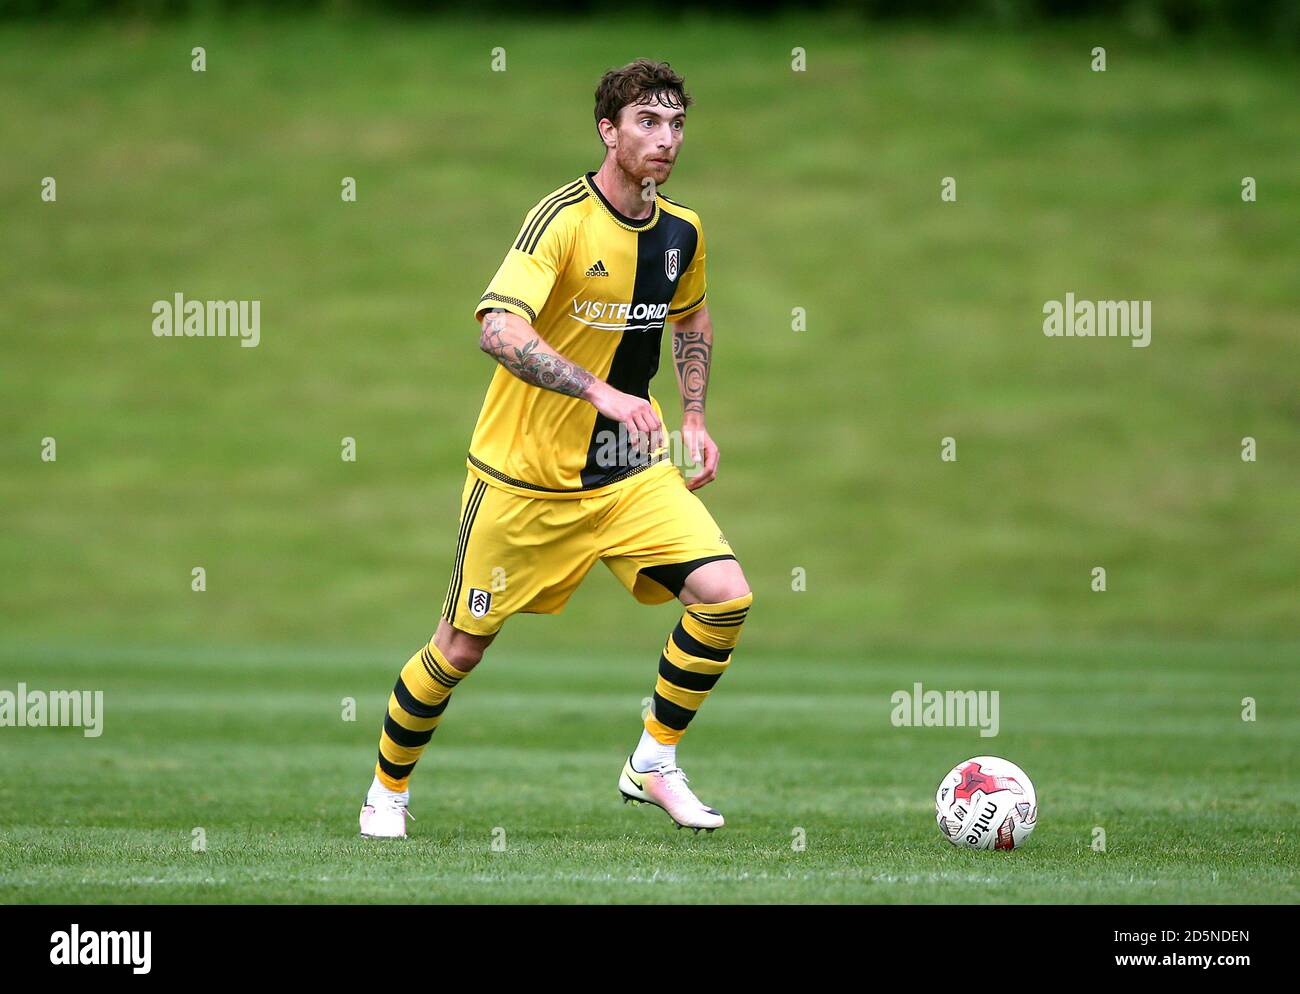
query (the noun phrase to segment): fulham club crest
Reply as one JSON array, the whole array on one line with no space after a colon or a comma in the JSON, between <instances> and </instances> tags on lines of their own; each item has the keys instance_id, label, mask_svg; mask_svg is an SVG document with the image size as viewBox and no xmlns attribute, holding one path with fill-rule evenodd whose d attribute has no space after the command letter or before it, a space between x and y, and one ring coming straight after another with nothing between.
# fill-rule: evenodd
<instances>
[{"instance_id":1,"label":"fulham club crest","mask_svg":"<svg viewBox=\"0 0 1300 994\"><path fill-rule=\"evenodd\" d=\"M676 280L679 272L680 249L676 248L671 248L665 251L665 263L666 275L670 282Z\"/></svg>"},{"instance_id":2,"label":"fulham club crest","mask_svg":"<svg viewBox=\"0 0 1300 994\"><path fill-rule=\"evenodd\" d=\"M468 593L467 605L472 616L476 618L482 618L489 612L491 601L491 592L477 588L471 588Z\"/></svg>"}]
</instances>

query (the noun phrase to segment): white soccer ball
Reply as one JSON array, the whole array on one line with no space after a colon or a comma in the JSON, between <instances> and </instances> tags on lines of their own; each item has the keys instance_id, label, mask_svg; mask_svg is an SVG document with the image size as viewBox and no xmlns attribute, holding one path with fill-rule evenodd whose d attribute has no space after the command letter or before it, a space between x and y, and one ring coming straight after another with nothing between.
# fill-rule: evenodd
<instances>
[{"instance_id":1,"label":"white soccer ball","mask_svg":"<svg viewBox=\"0 0 1300 994\"><path fill-rule=\"evenodd\" d=\"M997 757L978 756L959 764L942 781L936 794L936 816L941 833L955 846L973 849L1011 849L1021 847L1036 825L1037 807L1035 790L1028 776L1015 764Z\"/></svg>"}]
</instances>

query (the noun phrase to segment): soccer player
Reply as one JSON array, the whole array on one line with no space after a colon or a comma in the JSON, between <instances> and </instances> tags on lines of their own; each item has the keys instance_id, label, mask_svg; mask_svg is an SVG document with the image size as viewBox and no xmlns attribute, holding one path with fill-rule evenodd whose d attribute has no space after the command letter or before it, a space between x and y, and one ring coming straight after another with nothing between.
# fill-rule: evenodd
<instances>
[{"instance_id":1,"label":"soccer player","mask_svg":"<svg viewBox=\"0 0 1300 994\"><path fill-rule=\"evenodd\" d=\"M694 491L716 478L719 454L704 422L713 330L706 305L705 241L697 213L657 192L668 179L682 145L689 95L671 66L642 59L604 74L596 91L595 122L605 153L602 165L545 196L530 210L499 269L476 306L481 348L497 363L470 445L453 570L437 632L402 668L388 704L374 777L359 818L362 836L405 837L411 772L445 712L452 692L475 667L507 618L518 613L556 614L599 559L641 603L656 604L678 598L686 609L661 650L653 696L640 738L618 777L623 798L662 806L678 826L712 830L724 824L722 814L697 799L675 757L678 741L728 665L753 596L726 539ZM672 350L682 405L682 442L701 471L687 483L669 458L660 406L648 389L658 367L664 322L672 325Z\"/></svg>"}]
</instances>

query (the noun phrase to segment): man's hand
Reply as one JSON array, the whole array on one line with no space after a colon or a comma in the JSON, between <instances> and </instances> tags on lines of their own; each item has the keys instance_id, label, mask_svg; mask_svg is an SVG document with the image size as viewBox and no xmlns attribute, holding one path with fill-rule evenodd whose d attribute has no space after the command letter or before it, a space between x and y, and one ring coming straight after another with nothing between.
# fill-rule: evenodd
<instances>
[{"instance_id":1,"label":"man's hand","mask_svg":"<svg viewBox=\"0 0 1300 994\"><path fill-rule=\"evenodd\" d=\"M687 490L694 490L702 487L716 478L720 454L719 450L706 429L702 418L688 417L684 418L682 433L686 449L695 465L704 464L701 472L694 477L686 480Z\"/></svg>"},{"instance_id":2,"label":"man's hand","mask_svg":"<svg viewBox=\"0 0 1300 994\"><path fill-rule=\"evenodd\" d=\"M653 452L663 444L663 431L662 424L648 400L619 391L602 380L596 379L589 386L582 396L607 418L626 426L630 443L642 451Z\"/></svg>"}]
</instances>

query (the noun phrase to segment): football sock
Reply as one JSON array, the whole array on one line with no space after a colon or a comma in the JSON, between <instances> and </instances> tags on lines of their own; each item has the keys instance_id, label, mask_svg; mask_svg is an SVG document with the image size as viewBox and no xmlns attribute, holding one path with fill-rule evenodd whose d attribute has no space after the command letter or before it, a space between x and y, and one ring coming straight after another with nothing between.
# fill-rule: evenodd
<instances>
[{"instance_id":1,"label":"football sock","mask_svg":"<svg viewBox=\"0 0 1300 994\"><path fill-rule=\"evenodd\" d=\"M661 655L651 710L645 719L644 728L651 738L663 746L676 746L691 720L728 665L752 600L752 593L715 604L690 604L668 639Z\"/></svg>"},{"instance_id":2,"label":"football sock","mask_svg":"<svg viewBox=\"0 0 1300 994\"><path fill-rule=\"evenodd\" d=\"M379 783L389 790L399 792L406 791L411 772L436 728L450 700L451 693L466 673L451 666L431 640L403 666L391 695L380 739L375 775Z\"/></svg>"},{"instance_id":3,"label":"football sock","mask_svg":"<svg viewBox=\"0 0 1300 994\"><path fill-rule=\"evenodd\" d=\"M632 767L638 772L648 772L663 765L676 766L676 745L661 744L647 730L643 729L640 740L631 758Z\"/></svg>"}]
</instances>

